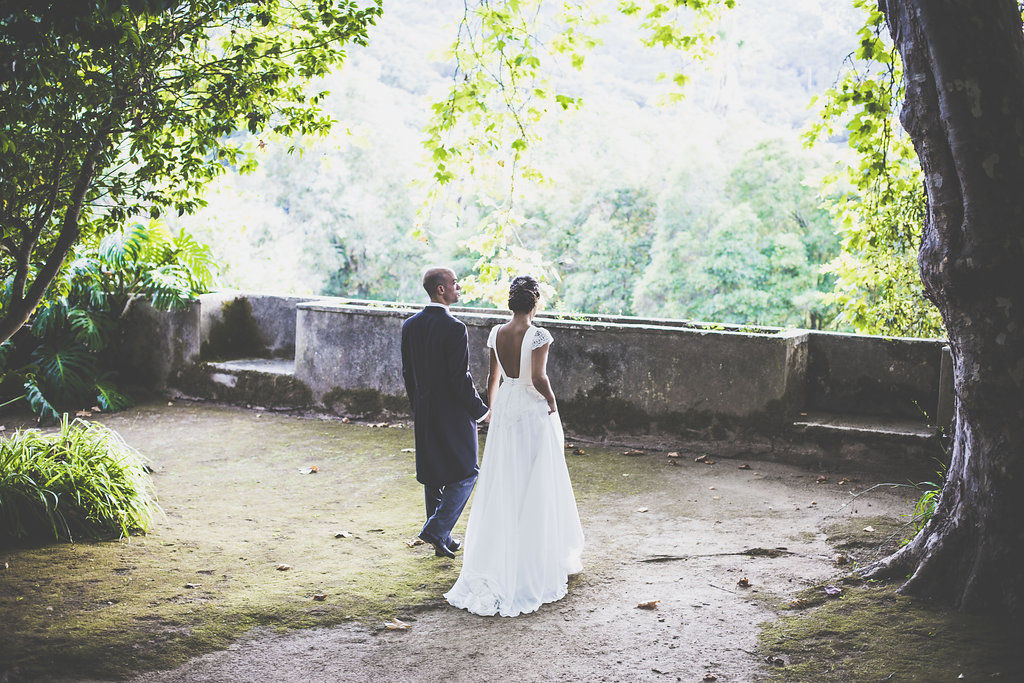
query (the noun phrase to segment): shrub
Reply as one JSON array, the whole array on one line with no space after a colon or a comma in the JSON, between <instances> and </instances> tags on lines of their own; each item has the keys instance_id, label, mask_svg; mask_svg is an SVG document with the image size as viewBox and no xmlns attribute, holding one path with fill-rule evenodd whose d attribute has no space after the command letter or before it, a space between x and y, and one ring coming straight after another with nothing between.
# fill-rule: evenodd
<instances>
[{"instance_id":1,"label":"shrub","mask_svg":"<svg viewBox=\"0 0 1024 683\"><path fill-rule=\"evenodd\" d=\"M70 422L65 414L57 433L47 434L35 429L19 430L7 439L0 440L0 545L15 542L34 542L46 540L52 534L54 539L71 541L81 538L108 538L146 531L151 524L153 512L157 509L151 481L140 455L111 430L99 424L75 420Z\"/></svg>"}]
</instances>

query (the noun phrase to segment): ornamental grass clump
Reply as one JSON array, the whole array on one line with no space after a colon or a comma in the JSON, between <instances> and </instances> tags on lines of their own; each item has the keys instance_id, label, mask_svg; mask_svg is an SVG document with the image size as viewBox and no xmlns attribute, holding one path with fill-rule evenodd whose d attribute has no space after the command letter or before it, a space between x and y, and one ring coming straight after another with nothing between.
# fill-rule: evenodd
<instances>
[{"instance_id":1,"label":"ornamental grass clump","mask_svg":"<svg viewBox=\"0 0 1024 683\"><path fill-rule=\"evenodd\" d=\"M108 538L144 532L149 528L156 505L151 481L140 455L111 430L99 424L76 420L70 422L65 413L57 433L47 434L35 429L20 430L0 442L0 545L22 542Z\"/></svg>"}]
</instances>

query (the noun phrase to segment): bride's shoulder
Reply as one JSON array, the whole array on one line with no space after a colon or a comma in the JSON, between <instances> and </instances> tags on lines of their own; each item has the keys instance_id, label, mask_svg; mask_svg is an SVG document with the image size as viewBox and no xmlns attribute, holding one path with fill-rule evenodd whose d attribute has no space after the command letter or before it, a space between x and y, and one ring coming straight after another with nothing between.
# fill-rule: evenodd
<instances>
[{"instance_id":1,"label":"bride's shoulder","mask_svg":"<svg viewBox=\"0 0 1024 683\"><path fill-rule=\"evenodd\" d=\"M553 338L550 332L544 328L534 326L534 333L530 345L532 349L536 349L546 345L552 343Z\"/></svg>"},{"instance_id":2,"label":"bride's shoulder","mask_svg":"<svg viewBox=\"0 0 1024 683\"><path fill-rule=\"evenodd\" d=\"M489 333L487 342L487 346L491 348L495 347L496 340L498 331L505 323L498 323L492 327Z\"/></svg>"}]
</instances>

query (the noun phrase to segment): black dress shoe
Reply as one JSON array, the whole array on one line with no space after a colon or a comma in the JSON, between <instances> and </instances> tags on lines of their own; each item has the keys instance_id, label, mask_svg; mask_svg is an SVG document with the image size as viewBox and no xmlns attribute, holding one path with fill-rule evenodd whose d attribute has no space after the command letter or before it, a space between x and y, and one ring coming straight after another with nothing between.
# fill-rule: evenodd
<instances>
[{"instance_id":1,"label":"black dress shoe","mask_svg":"<svg viewBox=\"0 0 1024 683\"><path fill-rule=\"evenodd\" d=\"M453 552L458 552L462 547L462 541L457 540L452 536L445 545Z\"/></svg>"},{"instance_id":2,"label":"black dress shoe","mask_svg":"<svg viewBox=\"0 0 1024 683\"><path fill-rule=\"evenodd\" d=\"M435 551L435 556L442 557L446 557L452 559L456 558L455 557L454 553L441 541L420 533L419 538L425 542L433 546Z\"/></svg>"}]
</instances>

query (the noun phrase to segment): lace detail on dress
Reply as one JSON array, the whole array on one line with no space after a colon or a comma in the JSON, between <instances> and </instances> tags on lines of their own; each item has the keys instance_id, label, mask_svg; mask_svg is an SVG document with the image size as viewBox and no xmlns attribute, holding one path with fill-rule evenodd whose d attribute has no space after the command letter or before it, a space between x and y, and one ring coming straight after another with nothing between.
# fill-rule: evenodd
<instances>
[{"instance_id":1,"label":"lace detail on dress","mask_svg":"<svg viewBox=\"0 0 1024 683\"><path fill-rule=\"evenodd\" d=\"M545 329L537 327L535 332L531 340L530 345L531 350L534 350L552 342L554 337Z\"/></svg>"}]
</instances>

